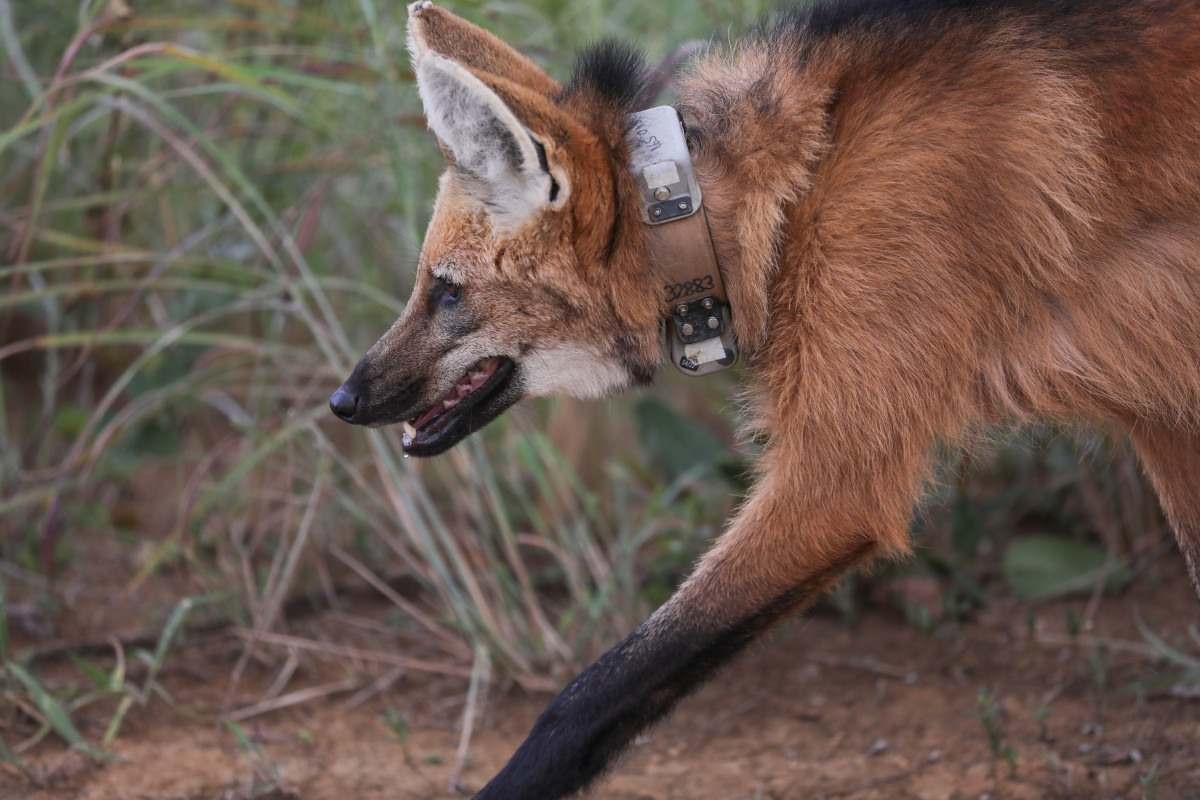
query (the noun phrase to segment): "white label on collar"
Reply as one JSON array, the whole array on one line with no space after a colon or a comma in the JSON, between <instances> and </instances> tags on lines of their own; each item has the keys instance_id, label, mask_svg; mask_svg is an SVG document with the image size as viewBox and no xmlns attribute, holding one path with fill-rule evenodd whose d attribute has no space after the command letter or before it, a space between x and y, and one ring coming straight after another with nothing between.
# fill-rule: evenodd
<instances>
[{"instance_id":1,"label":"white label on collar","mask_svg":"<svg viewBox=\"0 0 1200 800\"><path fill-rule=\"evenodd\" d=\"M676 164L672 161L662 161L649 165L643 169L643 176L649 188L653 189L663 187L669 187L679 182L680 178Z\"/></svg>"},{"instance_id":2,"label":"white label on collar","mask_svg":"<svg viewBox=\"0 0 1200 800\"><path fill-rule=\"evenodd\" d=\"M699 366L710 362L717 361L726 357L725 347L720 337L714 337L694 343L684 345L684 356Z\"/></svg>"}]
</instances>

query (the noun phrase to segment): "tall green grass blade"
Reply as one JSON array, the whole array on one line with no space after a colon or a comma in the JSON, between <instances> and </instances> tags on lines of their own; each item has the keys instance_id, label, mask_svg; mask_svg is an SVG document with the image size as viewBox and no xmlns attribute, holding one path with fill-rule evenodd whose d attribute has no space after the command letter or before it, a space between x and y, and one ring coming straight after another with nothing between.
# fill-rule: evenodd
<instances>
[{"instance_id":1,"label":"tall green grass blade","mask_svg":"<svg viewBox=\"0 0 1200 800\"><path fill-rule=\"evenodd\" d=\"M31 291L10 293L0 298L0 309L40 303L50 298L58 299L64 297L74 300L85 297L113 293L130 292L149 288L155 291L188 292L219 294L234 294L247 288L231 284L205 280L178 278L159 278L148 284L145 280L131 279L118 279L63 283Z\"/></svg>"},{"instance_id":2,"label":"tall green grass blade","mask_svg":"<svg viewBox=\"0 0 1200 800\"><path fill-rule=\"evenodd\" d=\"M75 481L69 479L58 486L50 485L36 485L26 490L21 491L10 497L0 500L0 517L9 514L49 502L62 489L69 488L74 485Z\"/></svg>"},{"instance_id":3,"label":"tall green grass blade","mask_svg":"<svg viewBox=\"0 0 1200 800\"><path fill-rule=\"evenodd\" d=\"M0 580L0 664L7 662L9 658L9 642L8 619L7 596L7 584L2 580Z\"/></svg>"},{"instance_id":4,"label":"tall green grass blade","mask_svg":"<svg viewBox=\"0 0 1200 800\"><path fill-rule=\"evenodd\" d=\"M302 351L285 346L242 335L205 331L184 331L164 333L158 330L143 330L127 329L111 331L85 331L45 335L0 347L0 361L23 352L34 350L45 351L84 347L88 348L111 347L135 345L158 345L162 347L195 347L218 348L274 357L283 360L300 356Z\"/></svg>"},{"instance_id":5,"label":"tall green grass blade","mask_svg":"<svg viewBox=\"0 0 1200 800\"><path fill-rule=\"evenodd\" d=\"M302 106L293 98L277 87L263 84L249 71L237 65L216 57L199 53L173 45L167 45L163 51L163 55L219 75L251 96L262 99L290 115L302 120L308 119Z\"/></svg>"},{"instance_id":6,"label":"tall green grass blade","mask_svg":"<svg viewBox=\"0 0 1200 800\"><path fill-rule=\"evenodd\" d=\"M94 92L88 92L58 105L39 116L17 124L6 130L0 132L0 157L14 143L50 125L56 125L63 119L72 119L94 104L98 95Z\"/></svg>"},{"instance_id":7,"label":"tall green grass blade","mask_svg":"<svg viewBox=\"0 0 1200 800\"><path fill-rule=\"evenodd\" d=\"M2 44L9 63L20 80L31 100L35 103L40 101L43 91L35 71L25 55L14 24L11 4L10 0L0 0L0 44Z\"/></svg>"},{"instance_id":8,"label":"tall green grass blade","mask_svg":"<svg viewBox=\"0 0 1200 800\"><path fill-rule=\"evenodd\" d=\"M120 730L129 711L133 706L135 699L132 694L125 694L121 698L115 711L107 726L104 734L102 738L102 745L109 748L119 735Z\"/></svg>"},{"instance_id":9,"label":"tall green grass blade","mask_svg":"<svg viewBox=\"0 0 1200 800\"><path fill-rule=\"evenodd\" d=\"M155 684L157 676L164 664L168 652L182 630L188 618L197 606L210 601L215 598L211 597L187 597L182 600L174 607L167 620L156 644L150 663L150 669L145 681L147 689Z\"/></svg>"}]
</instances>

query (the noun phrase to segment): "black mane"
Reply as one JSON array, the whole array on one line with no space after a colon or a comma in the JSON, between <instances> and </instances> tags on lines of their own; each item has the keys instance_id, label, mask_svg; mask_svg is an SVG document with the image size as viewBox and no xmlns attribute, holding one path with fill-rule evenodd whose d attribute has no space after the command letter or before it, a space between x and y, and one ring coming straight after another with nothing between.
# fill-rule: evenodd
<instances>
[{"instance_id":1,"label":"black mane","mask_svg":"<svg viewBox=\"0 0 1200 800\"><path fill-rule=\"evenodd\" d=\"M649 74L643 55L640 50L618 40L602 40L584 50L577 58L571 78L566 87L565 94L570 95L582 92L589 92L623 110L630 110L640 95L647 82Z\"/></svg>"},{"instance_id":2,"label":"black mane","mask_svg":"<svg viewBox=\"0 0 1200 800\"><path fill-rule=\"evenodd\" d=\"M775 33L795 32L818 39L853 31L880 32L905 30L934 31L951 20L967 17L981 20L1014 14L1037 19L1042 27L1054 28L1060 25L1078 35L1104 35L1111 32L1103 20L1105 16L1112 15L1112 24L1117 24L1117 13L1139 0L816 0L783 15L774 28ZM1082 19L1088 20L1106 30L1082 32L1078 29Z\"/></svg>"}]
</instances>

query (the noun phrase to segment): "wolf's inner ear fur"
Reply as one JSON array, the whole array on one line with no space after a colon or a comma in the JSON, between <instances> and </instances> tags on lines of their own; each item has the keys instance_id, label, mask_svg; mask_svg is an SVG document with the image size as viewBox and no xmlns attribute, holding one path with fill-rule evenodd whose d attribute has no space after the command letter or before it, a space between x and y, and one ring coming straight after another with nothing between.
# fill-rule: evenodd
<instances>
[{"instance_id":1,"label":"wolf's inner ear fur","mask_svg":"<svg viewBox=\"0 0 1200 800\"><path fill-rule=\"evenodd\" d=\"M515 229L540 209L561 199L561 187L552 175L544 147L528 130L500 97L470 70L454 61L433 53L424 53L416 67L417 83L429 126L462 171L478 182L479 198L488 208L498 228L505 230Z\"/></svg>"}]
</instances>

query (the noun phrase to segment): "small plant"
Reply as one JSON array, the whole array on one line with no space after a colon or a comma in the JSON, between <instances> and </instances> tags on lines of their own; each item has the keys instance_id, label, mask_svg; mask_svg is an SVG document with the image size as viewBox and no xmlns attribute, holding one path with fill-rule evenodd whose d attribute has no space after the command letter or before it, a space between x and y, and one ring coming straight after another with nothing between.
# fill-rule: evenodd
<instances>
[{"instance_id":1,"label":"small plant","mask_svg":"<svg viewBox=\"0 0 1200 800\"><path fill-rule=\"evenodd\" d=\"M1134 620L1139 631L1145 641L1158 658L1168 666L1169 670L1163 677L1154 681L1152 686L1142 685L1136 687L1140 692L1149 688L1164 689L1169 693L1177 696L1192 697L1200 696L1200 654L1193 655L1170 644L1157 633L1147 624L1139 613L1135 613ZM1189 626L1188 634L1193 644L1200 650L1200 628Z\"/></svg>"},{"instance_id":2,"label":"small plant","mask_svg":"<svg viewBox=\"0 0 1200 800\"><path fill-rule=\"evenodd\" d=\"M406 714L393 707L389 707L383 712L382 716L385 723L402 745L406 743L409 737L410 729L408 718Z\"/></svg>"},{"instance_id":3,"label":"small plant","mask_svg":"<svg viewBox=\"0 0 1200 800\"><path fill-rule=\"evenodd\" d=\"M1141 791L1141 796L1142 800L1156 800L1157 796L1157 789L1159 778L1159 765L1157 762L1152 765L1150 769L1138 777L1138 781Z\"/></svg>"},{"instance_id":4,"label":"small plant","mask_svg":"<svg viewBox=\"0 0 1200 800\"><path fill-rule=\"evenodd\" d=\"M8 672L31 701L42 727L33 739L39 739L47 732L52 731L72 747L97 760L105 760L108 755L86 741L80 733L71 718L71 713L93 698L85 697L73 702L69 706L65 705L57 698L30 672L26 668L15 662L9 661L6 666Z\"/></svg>"},{"instance_id":5,"label":"small plant","mask_svg":"<svg viewBox=\"0 0 1200 800\"><path fill-rule=\"evenodd\" d=\"M283 789L282 775L277 765L269 759L258 743L251 738L239 723L227 719L224 724L233 736L239 749L250 761L255 776L247 794L250 798L285 796L289 794Z\"/></svg>"},{"instance_id":6,"label":"small plant","mask_svg":"<svg viewBox=\"0 0 1200 800\"><path fill-rule=\"evenodd\" d=\"M981 687L977 696L977 714L986 734L990 750L994 760L1002 759L1008 763L1011 775L1015 775L1017 766L1017 752L1008 742L1006 732L1003 726L1003 711L995 695L989 690Z\"/></svg>"},{"instance_id":7,"label":"small plant","mask_svg":"<svg viewBox=\"0 0 1200 800\"><path fill-rule=\"evenodd\" d=\"M1050 700L1037 707L1034 713L1034 720L1038 725L1039 730L1038 737L1039 741L1047 742L1050 741L1050 737L1047 723L1052 713Z\"/></svg>"},{"instance_id":8,"label":"small plant","mask_svg":"<svg viewBox=\"0 0 1200 800\"><path fill-rule=\"evenodd\" d=\"M27 750L52 732L70 746L98 761L107 761L110 757L106 750L117 738L129 710L136 705L145 705L153 695L171 701L158 681L158 676L189 615L206 598L184 598L171 613L153 651L137 651L136 657L145 670L145 677L138 683L128 679L125 655L118 648L111 670L104 670L82 657L70 653L72 662L88 681L90 687L81 692L68 692L59 697L45 685L30 668L8 657L4 627L3 602L0 598L0 663L4 668L0 685L8 684L8 690L27 700L22 707L26 714L36 720L38 728L26 741L14 749L6 747L0 751L0 758L18 764L17 751ZM98 746L88 741L74 722L74 715L85 708L106 703L116 703Z\"/></svg>"}]
</instances>

